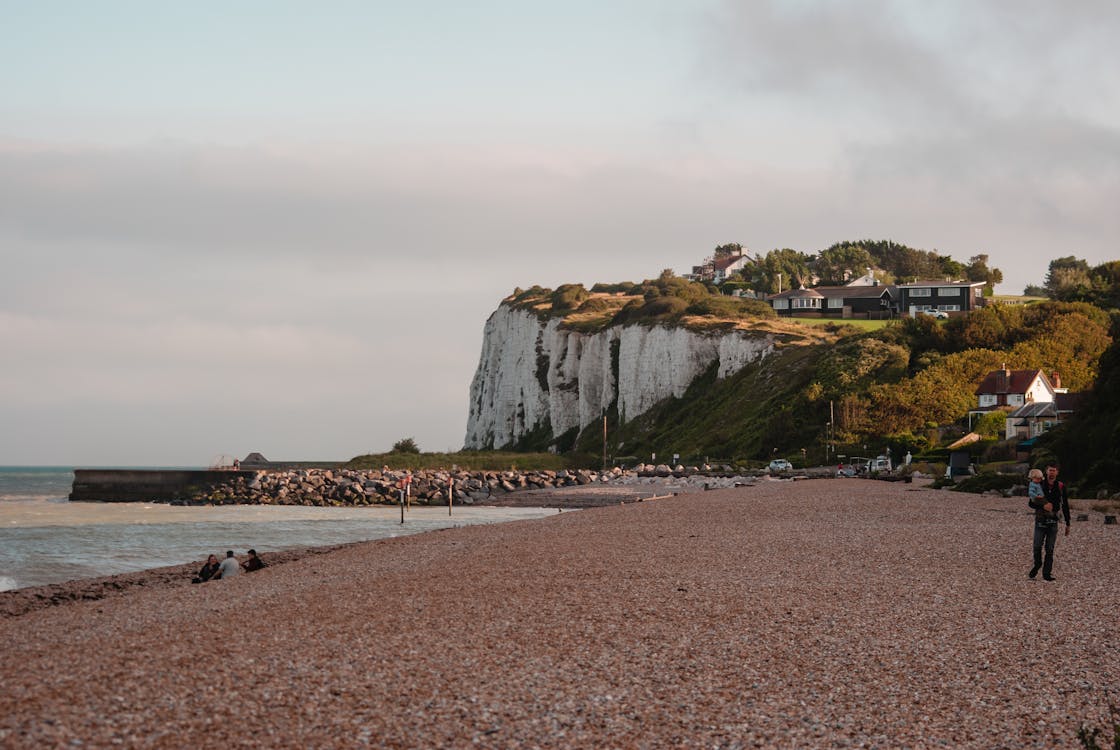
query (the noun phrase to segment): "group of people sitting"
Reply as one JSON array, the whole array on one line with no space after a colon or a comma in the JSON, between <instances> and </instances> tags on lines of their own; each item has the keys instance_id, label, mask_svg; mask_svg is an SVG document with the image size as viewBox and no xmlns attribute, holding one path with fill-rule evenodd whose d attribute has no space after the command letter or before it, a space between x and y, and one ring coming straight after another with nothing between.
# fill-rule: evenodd
<instances>
[{"instance_id":1,"label":"group of people sitting","mask_svg":"<svg viewBox=\"0 0 1120 750\"><path fill-rule=\"evenodd\" d=\"M253 572L267 566L254 549L249 549L247 559L239 562L232 550L227 551L225 559L219 563L216 555L211 554L197 575L191 583L200 583L212 580L226 579L243 572Z\"/></svg>"}]
</instances>

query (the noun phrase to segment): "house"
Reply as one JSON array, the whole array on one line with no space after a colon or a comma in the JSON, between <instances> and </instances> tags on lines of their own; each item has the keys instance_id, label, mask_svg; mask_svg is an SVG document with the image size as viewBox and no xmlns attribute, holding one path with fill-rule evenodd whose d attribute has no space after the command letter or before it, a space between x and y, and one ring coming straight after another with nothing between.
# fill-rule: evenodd
<instances>
[{"instance_id":1,"label":"house","mask_svg":"<svg viewBox=\"0 0 1120 750\"><path fill-rule=\"evenodd\" d=\"M875 286L879 284L879 280L875 276L873 271L871 268L867 268L867 273L861 276L854 278L847 282L846 286Z\"/></svg>"},{"instance_id":2,"label":"house","mask_svg":"<svg viewBox=\"0 0 1120 750\"><path fill-rule=\"evenodd\" d=\"M702 265L692 266L692 273L683 275L689 280L701 282L709 282L719 285L736 273L755 261L740 248L723 255L716 256L706 259Z\"/></svg>"},{"instance_id":3,"label":"house","mask_svg":"<svg viewBox=\"0 0 1120 750\"><path fill-rule=\"evenodd\" d=\"M769 296L767 300L779 315L790 315L798 313L815 313L819 315L824 307L825 296L813 289L802 288L792 290Z\"/></svg>"},{"instance_id":4,"label":"house","mask_svg":"<svg viewBox=\"0 0 1120 750\"><path fill-rule=\"evenodd\" d=\"M791 290L778 294L768 296L767 300L779 315L804 315L846 318L888 318L897 307L891 286L862 286L826 286Z\"/></svg>"},{"instance_id":5,"label":"house","mask_svg":"<svg viewBox=\"0 0 1120 750\"><path fill-rule=\"evenodd\" d=\"M899 310L912 316L922 313L938 311L948 313L967 312L986 305L983 295L984 282L918 281L897 285Z\"/></svg>"},{"instance_id":6,"label":"house","mask_svg":"<svg viewBox=\"0 0 1120 750\"><path fill-rule=\"evenodd\" d=\"M1012 410L1029 403L1054 402L1057 391L1043 371L1039 369L1029 370L1012 370L1005 368L988 373L975 390L978 400L978 408L969 413L984 413L997 409Z\"/></svg>"},{"instance_id":7,"label":"house","mask_svg":"<svg viewBox=\"0 0 1120 750\"><path fill-rule=\"evenodd\" d=\"M822 295L825 299L822 311L827 315L835 315L843 318L858 317L881 318L890 317L892 310L897 310L893 286L881 285L877 282L870 285L823 286L815 287L815 291Z\"/></svg>"},{"instance_id":8,"label":"house","mask_svg":"<svg viewBox=\"0 0 1120 750\"><path fill-rule=\"evenodd\" d=\"M1006 420L1005 439L1017 438L1022 441L1032 440L1048 430L1066 420L1078 409L1083 393L1069 393L1059 389L1053 402L1034 402L1025 404L1009 413Z\"/></svg>"}]
</instances>

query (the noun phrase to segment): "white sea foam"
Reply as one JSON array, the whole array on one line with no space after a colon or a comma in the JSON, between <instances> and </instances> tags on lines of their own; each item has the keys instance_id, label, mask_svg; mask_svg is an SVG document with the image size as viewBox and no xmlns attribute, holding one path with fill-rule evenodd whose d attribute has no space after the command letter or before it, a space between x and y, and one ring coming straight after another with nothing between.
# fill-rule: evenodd
<instances>
[{"instance_id":1,"label":"white sea foam","mask_svg":"<svg viewBox=\"0 0 1120 750\"><path fill-rule=\"evenodd\" d=\"M18 585L15 579L5 576L0 576L0 591L6 591L18 588Z\"/></svg>"}]
</instances>

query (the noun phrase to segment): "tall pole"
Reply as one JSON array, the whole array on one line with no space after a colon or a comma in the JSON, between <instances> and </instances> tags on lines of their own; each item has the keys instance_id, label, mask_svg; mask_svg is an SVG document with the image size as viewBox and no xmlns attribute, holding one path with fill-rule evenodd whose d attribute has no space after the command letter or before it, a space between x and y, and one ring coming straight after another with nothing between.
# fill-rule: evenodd
<instances>
[{"instance_id":1,"label":"tall pole","mask_svg":"<svg viewBox=\"0 0 1120 750\"><path fill-rule=\"evenodd\" d=\"M602 469L605 471L607 467L607 417L605 411L602 418L603 432L603 448Z\"/></svg>"},{"instance_id":2,"label":"tall pole","mask_svg":"<svg viewBox=\"0 0 1120 750\"><path fill-rule=\"evenodd\" d=\"M828 462L828 455L831 450L831 443L833 442L835 434L834 407L834 403L832 399L830 399L830 409L829 432L829 440L826 452L826 462Z\"/></svg>"}]
</instances>

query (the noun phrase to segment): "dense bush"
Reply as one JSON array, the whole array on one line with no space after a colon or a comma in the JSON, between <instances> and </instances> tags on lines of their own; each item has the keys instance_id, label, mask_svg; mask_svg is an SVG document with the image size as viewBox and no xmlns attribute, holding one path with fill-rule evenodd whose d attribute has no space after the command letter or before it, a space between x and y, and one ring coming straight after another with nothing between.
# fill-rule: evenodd
<instances>
[{"instance_id":1,"label":"dense bush","mask_svg":"<svg viewBox=\"0 0 1120 750\"><path fill-rule=\"evenodd\" d=\"M581 285L583 284L564 284L557 288L551 295L551 302L553 311L560 312L572 311L580 307L580 305L590 297L590 293Z\"/></svg>"}]
</instances>

